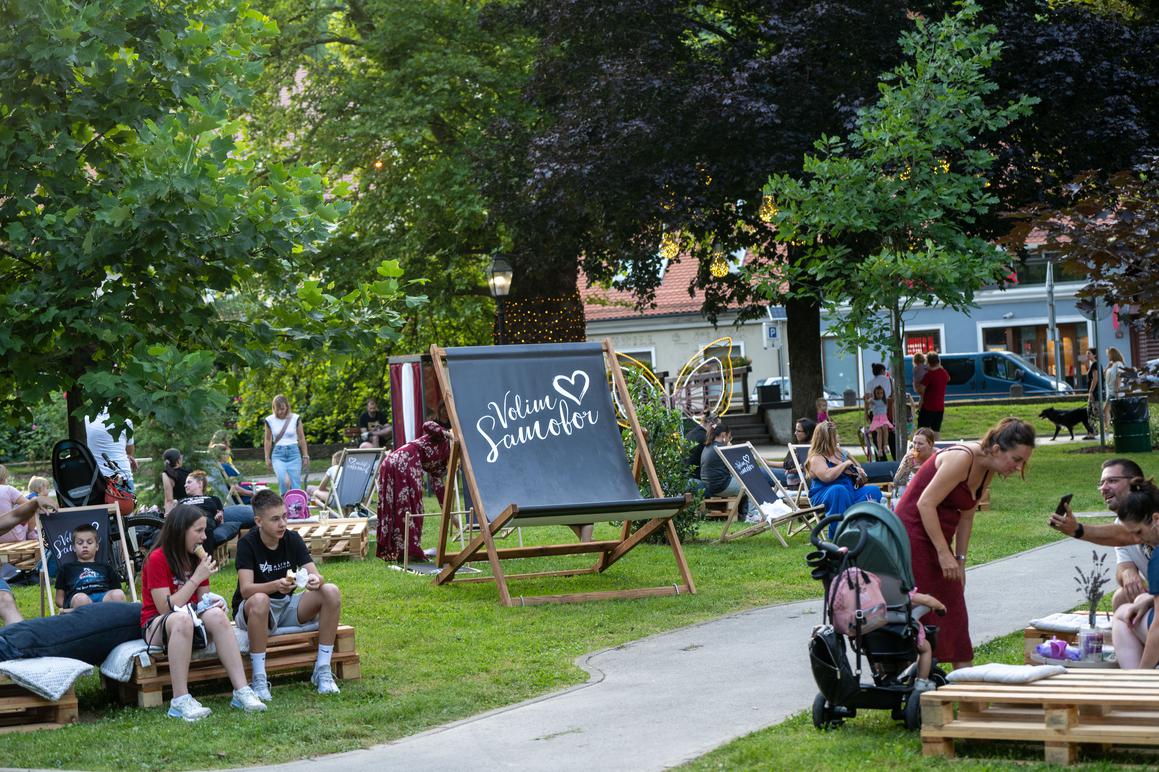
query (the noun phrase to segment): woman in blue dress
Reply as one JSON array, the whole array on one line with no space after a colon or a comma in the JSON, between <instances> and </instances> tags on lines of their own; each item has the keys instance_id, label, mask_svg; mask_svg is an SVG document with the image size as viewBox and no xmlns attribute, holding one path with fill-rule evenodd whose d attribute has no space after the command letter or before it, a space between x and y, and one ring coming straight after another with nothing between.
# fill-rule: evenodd
<instances>
[{"instance_id":1,"label":"woman in blue dress","mask_svg":"<svg viewBox=\"0 0 1159 772\"><path fill-rule=\"evenodd\" d=\"M837 426L827 421L818 424L814 430L811 444L806 460L805 469L809 482L809 501L814 506L824 506L826 515L842 515L851 505L864 501L881 501L882 495L878 486L856 483L867 479L866 471L839 445ZM833 538L838 523L834 522L829 528L829 537Z\"/></svg>"}]
</instances>

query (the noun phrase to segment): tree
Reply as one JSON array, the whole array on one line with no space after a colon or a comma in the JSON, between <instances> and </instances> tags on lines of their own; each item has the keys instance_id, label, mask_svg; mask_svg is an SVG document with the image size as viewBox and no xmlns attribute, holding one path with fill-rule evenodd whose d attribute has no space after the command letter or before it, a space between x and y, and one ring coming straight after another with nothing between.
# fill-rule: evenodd
<instances>
[{"instance_id":1,"label":"tree","mask_svg":"<svg viewBox=\"0 0 1159 772\"><path fill-rule=\"evenodd\" d=\"M790 293L814 292L836 318L834 326L844 344L874 346L891 351L895 383L903 384L903 315L907 308L918 302L965 310L971 306L974 290L1000 276L1009 259L1004 251L970 232L997 201L985 177L995 160L992 153L975 145L981 131L1000 129L1028 111L1035 100L1025 97L997 109L986 105L985 97L997 89L986 73L1001 51L992 26L978 26L979 6L967 1L959 12L930 25L917 18L916 29L900 37L906 60L883 77L877 102L861 112L847 140L826 136L817 141L814 154L805 155L801 180L786 174L772 175L764 191L770 202L766 211L780 242L802 244L803 257L771 273L759 269L751 275L767 284L788 285ZM895 388L895 416L905 416L904 388ZM905 443L904 421L898 419L899 443Z\"/></svg>"},{"instance_id":2,"label":"tree","mask_svg":"<svg viewBox=\"0 0 1159 772\"><path fill-rule=\"evenodd\" d=\"M488 208L474 174L474 163L487 153L486 127L496 120L517 121L526 108L519 98L529 61L526 35L497 20L486 24L482 18L489 2L400 2L396 0L341 0L316 5L286 0L257 0L259 7L279 23L280 35L263 58L266 66L254 108L252 129L266 154L287 161L307 160L331 176L351 180L351 210L313 261L317 272L343 287L352 286L386 255L400 262L406 279L426 279L425 292L434 302L407 311L406 324L398 341L384 341L375 355L387 355L393 346L406 353L424 350L430 344L480 343L488 340L494 308L482 276L491 254L505 246L500 226L488 220Z\"/></svg>"},{"instance_id":3,"label":"tree","mask_svg":"<svg viewBox=\"0 0 1159 772\"><path fill-rule=\"evenodd\" d=\"M342 209L320 177L303 167L259 162L237 117L247 109L261 54L277 29L247 5L221 0L102 0L81 4L58 0L13 0L4 6L5 22L0 34L0 111L0 155L5 173L0 179L0 299L7 313L0 335L0 398L11 421L54 392L67 391L71 431L76 437L78 420L95 405L110 404L115 417L133 413L168 424L219 402L207 375L245 366L270 366L300 349L343 349L360 344L398 323L393 307L401 291L398 266L380 265L380 276L338 297L330 286L308 276L303 258L327 238ZM177 384L185 386L161 404L149 399L153 391Z\"/></svg>"},{"instance_id":4,"label":"tree","mask_svg":"<svg viewBox=\"0 0 1159 772\"><path fill-rule=\"evenodd\" d=\"M700 265L696 284L707 292L706 315L713 320L724 306L740 304L745 317L761 313L749 285L736 275L713 275L721 253L756 247L765 260L778 262L759 219L760 189L771 170L798 172L802 155L821 133L843 131L858 102L871 94L877 75L897 61L897 37L905 21L905 5L897 2L740 2L694 3L659 0L607 3L576 3L563 0L528 0L515 8L540 44L526 98L535 107L534 122L497 123L494 131L501 148L482 177L496 218L511 234L516 290L533 295L561 295L575 285L577 263L589 280L632 290L646 306L658 284L661 259L693 259ZM811 395L821 390L818 314L814 301L788 303L795 397L800 410L812 409Z\"/></svg>"}]
</instances>

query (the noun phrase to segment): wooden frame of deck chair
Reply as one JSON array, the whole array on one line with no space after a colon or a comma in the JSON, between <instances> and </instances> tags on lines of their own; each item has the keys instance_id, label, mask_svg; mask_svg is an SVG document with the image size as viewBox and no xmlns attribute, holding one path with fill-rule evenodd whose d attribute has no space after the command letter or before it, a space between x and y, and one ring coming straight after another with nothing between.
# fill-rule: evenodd
<instances>
[{"instance_id":1,"label":"wooden frame of deck chair","mask_svg":"<svg viewBox=\"0 0 1159 772\"><path fill-rule=\"evenodd\" d=\"M789 455L793 463L794 471L798 478L798 483L793 494L798 505L812 506L808 493L809 485L805 470L805 463L810 446L809 444L788 444Z\"/></svg>"},{"instance_id":2,"label":"wooden frame of deck chair","mask_svg":"<svg viewBox=\"0 0 1159 772\"><path fill-rule=\"evenodd\" d=\"M342 449L335 480L330 481L327 499L321 508L332 517L349 517L348 510L360 509L360 516L370 516L369 502L374 493L374 485L379 467L386 452L384 448Z\"/></svg>"},{"instance_id":3,"label":"wooden frame of deck chair","mask_svg":"<svg viewBox=\"0 0 1159 772\"><path fill-rule=\"evenodd\" d=\"M47 564L47 552L51 549L59 568L75 560L72 545L72 534L74 529L83 524L91 524L96 528L100 545L98 556L120 573L121 569L112 558L112 549L118 548L125 575L121 577L128 585L131 602L137 602L136 579L128 550L123 521L117 505L101 504L81 507L63 508L53 513L40 515L41 539L41 575L42 609L46 605L50 616L55 614L55 588L51 585ZM115 522L119 535L115 546L108 527Z\"/></svg>"},{"instance_id":4,"label":"wooden frame of deck chair","mask_svg":"<svg viewBox=\"0 0 1159 772\"><path fill-rule=\"evenodd\" d=\"M763 505L774 505L780 502L789 507L789 512L771 519L765 519L739 532L730 534L729 530L737 518L739 507L731 507L719 541L724 542L759 534L770 529L781 544L787 548L786 536L791 536L809 527L819 521L823 507L800 507L794 494L788 491L780 482L750 442L725 446L714 446L715 450L750 500L750 505L759 508ZM783 536L776 526L784 524L787 532ZM792 521L800 519L800 523L795 528Z\"/></svg>"},{"instance_id":5,"label":"wooden frame of deck chair","mask_svg":"<svg viewBox=\"0 0 1159 772\"><path fill-rule=\"evenodd\" d=\"M489 561L492 576L468 577L459 581L495 581L502 605L517 605L649 597L695 592L695 585L671 518L691 501L690 495L665 498L611 341L600 342L441 349L432 345L431 353L454 433L435 562L442 567L434 582L440 585L453 581L459 568L472 561ZM680 582L660 587L513 598L507 585L510 579L602 573L659 529L664 529L680 575ZM623 522L617 539L502 548L495 546L496 535L504 528L549 525L577 526L612 521ZM464 550L446 552L456 474L461 467L481 530ZM596 553L596 564L585 568L506 575L503 560ZM655 499L643 499L624 447L608 381L609 376L638 449L635 468L645 472ZM634 521L645 521L634 533L631 528Z\"/></svg>"}]
</instances>

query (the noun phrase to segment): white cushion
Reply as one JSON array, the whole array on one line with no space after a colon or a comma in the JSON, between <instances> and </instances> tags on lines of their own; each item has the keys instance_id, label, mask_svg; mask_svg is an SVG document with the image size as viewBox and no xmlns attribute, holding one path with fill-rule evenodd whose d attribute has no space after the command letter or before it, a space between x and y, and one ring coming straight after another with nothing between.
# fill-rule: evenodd
<instances>
[{"instance_id":1,"label":"white cushion","mask_svg":"<svg viewBox=\"0 0 1159 772\"><path fill-rule=\"evenodd\" d=\"M75 659L59 657L40 657L31 659L9 660L0 662L0 673L6 676L18 685L48 700L57 701L71 688L77 678L93 673L92 665Z\"/></svg>"},{"instance_id":2,"label":"white cushion","mask_svg":"<svg viewBox=\"0 0 1159 772\"><path fill-rule=\"evenodd\" d=\"M989 663L982 665L955 670L947 676L947 681L951 683L972 682L982 682L1012 684L1028 683L1062 673L1067 669L1059 665L1015 665L996 663Z\"/></svg>"}]
</instances>

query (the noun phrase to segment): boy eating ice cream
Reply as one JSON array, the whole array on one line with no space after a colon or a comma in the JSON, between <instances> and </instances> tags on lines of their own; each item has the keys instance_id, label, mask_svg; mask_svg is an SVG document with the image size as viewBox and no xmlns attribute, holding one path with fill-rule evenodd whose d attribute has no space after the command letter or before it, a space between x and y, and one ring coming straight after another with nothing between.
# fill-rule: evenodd
<instances>
[{"instance_id":1,"label":"boy eating ice cream","mask_svg":"<svg viewBox=\"0 0 1159 772\"><path fill-rule=\"evenodd\" d=\"M315 619L319 621L319 648L311 681L320 694L339 693L330 665L340 616L341 594L337 585L325 582L317 569L301 536L287 527L283 499L270 489L255 493L252 503L256 526L239 540L236 560L238 583L232 603L237 626L249 634L254 691L262 701L269 701L271 696L265 663L268 638L280 628L302 625ZM295 575L301 568L306 571L305 592L296 595Z\"/></svg>"}]
</instances>

